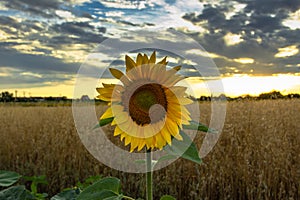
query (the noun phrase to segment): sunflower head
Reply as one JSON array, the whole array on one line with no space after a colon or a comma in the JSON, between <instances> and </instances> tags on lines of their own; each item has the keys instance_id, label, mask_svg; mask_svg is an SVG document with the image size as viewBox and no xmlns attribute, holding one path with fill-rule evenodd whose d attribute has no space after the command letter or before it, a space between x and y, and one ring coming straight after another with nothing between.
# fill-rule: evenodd
<instances>
[{"instance_id":1,"label":"sunflower head","mask_svg":"<svg viewBox=\"0 0 300 200\"><path fill-rule=\"evenodd\" d=\"M109 107L99 119L114 118L111 125L115 127L114 132L114 136L120 135L121 140L125 142L125 146L130 144L130 151L138 150L139 151L145 147L148 149L152 149L156 148L161 149L167 144L172 145L172 137L181 140L180 129L182 129L182 125L188 125L191 119L190 114L185 105L193 102L185 96L186 87L174 85L185 78L176 73L180 70L180 65L171 69L167 69L167 57L156 63L156 54L154 51L151 56L143 55L139 53L135 61L127 55L125 56L126 66L126 74L116 69L110 68L111 75L120 80L120 84L103 84L103 87L97 89L100 95L96 97L102 100L108 102Z\"/></svg>"}]
</instances>

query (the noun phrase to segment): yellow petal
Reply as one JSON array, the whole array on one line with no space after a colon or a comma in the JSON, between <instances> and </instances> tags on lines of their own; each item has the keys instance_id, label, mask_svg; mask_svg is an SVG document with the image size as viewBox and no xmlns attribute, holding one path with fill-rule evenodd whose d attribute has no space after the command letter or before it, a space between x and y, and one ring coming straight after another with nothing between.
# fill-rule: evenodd
<instances>
[{"instance_id":1,"label":"yellow petal","mask_svg":"<svg viewBox=\"0 0 300 200\"><path fill-rule=\"evenodd\" d=\"M129 118L128 114L125 112L120 112L115 115L115 120L117 124L119 124L126 123ZM115 111L114 112L115 114Z\"/></svg>"},{"instance_id":2,"label":"yellow petal","mask_svg":"<svg viewBox=\"0 0 300 200\"><path fill-rule=\"evenodd\" d=\"M123 139L127 137L128 135L126 133L122 132L121 135L120 140L123 141Z\"/></svg>"},{"instance_id":3,"label":"yellow petal","mask_svg":"<svg viewBox=\"0 0 300 200\"><path fill-rule=\"evenodd\" d=\"M182 117L180 113L180 112L169 109L168 108L167 116L168 114L168 118L169 118L174 122L180 127L181 130L182 128Z\"/></svg>"},{"instance_id":4,"label":"yellow petal","mask_svg":"<svg viewBox=\"0 0 300 200\"><path fill-rule=\"evenodd\" d=\"M190 121L191 120L190 116L190 112L183 106L181 106L182 115L186 120Z\"/></svg>"},{"instance_id":5,"label":"yellow petal","mask_svg":"<svg viewBox=\"0 0 300 200\"><path fill-rule=\"evenodd\" d=\"M161 134L168 144L171 145L171 135L168 130L166 125L165 125L161 132Z\"/></svg>"},{"instance_id":6,"label":"yellow petal","mask_svg":"<svg viewBox=\"0 0 300 200\"><path fill-rule=\"evenodd\" d=\"M138 139L134 137L132 137L131 142L130 152L133 152L134 150L138 145Z\"/></svg>"},{"instance_id":7,"label":"yellow petal","mask_svg":"<svg viewBox=\"0 0 300 200\"><path fill-rule=\"evenodd\" d=\"M130 120L125 121L125 122L120 124L119 122L118 125L120 128L121 129L125 132L128 133L133 134L130 132L131 126L132 128L133 121L129 119Z\"/></svg>"},{"instance_id":8,"label":"yellow petal","mask_svg":"<svg viewBox=\"0 0 300 200\"><path fill-rule=\"evenodd\" d=\"M105 93L112 92L112 89L111 88L107 89L109 88L96 88L97 92L100 94Z\"/></svg>"},{"instance_id":9,"label":"yellow petal","mask_svg":"<svg viewBox=\"0 0 300 200\"><path fill-rule=\"evenodd\" d=\"M170 87L173 86L180 81L184 79L185 79L185 77L178 75L174 75L174 78L172 79L167 80L164 84L166 87Z\"/></svg>"},{"instance_id":10,"label":"yellow petal","mask_svg":"<svg viewBox=\"0 0 300 200\"><path fill-rule=\"evenodd\" d=\"M167 64L166 58L167 60L167 56L165 56L161 61L156 64L165 65Z\"/></svg>"},{"instance_id":11,"label":"yellow petal","mask_svg":"<svg viewBox=\"0 0 300 200\"><path fill-rule=\"evenodd\" d=\"M158 133L156 136L156 143L158 148L161 149L162 149L162 147L166 145L166 141L165 140L162 136L161 133Z\"/></svg>"},{"instance_id":12,"label":"yellow petal","mask_svg":"<svg viewBox=\"0 0 300 200\"><path fill-rule=\"evenodd\" d=\"M172 68L172 70L179 71L181 68L180 64L179 66L176 66Z\"/></svg>"},{"instance_id":13,"label":"yellow petal","mask_svg":"<svg viewBox=\"0 0 300 200\"><path fill-rule=\"evenodd\" d=\"M180 97L185 95L185 92L187 88L182 86L174 86L170 88L173 93L174 93L176 97Z\"/></svg>"},{"instance_id":14,"label":"yellow petal","mask_svg":"<svg viewBox=\"0 0 300 200\"><path fill-rule=\"evenodd\" d=\"M133 122L129 130L128 129L128 133L130 133L130 134L135 136L138 137L139 137L138 126L136 123L136 122L133 121Z\"/></svg>"},{"instance_id":15,"label":"yellow petal","mask_svg":"<svg viewBox=\"0 0 300 200\"><path fill-rule=\"evenodd\" d=\"M140 78L139 77L138 71L139 67L136 68L131 69L127 74L126 74L129 79L133 81Z\"/></svg>"},{"instance_id":16,"label":"yellow petal","mask_svg":"<svg viewBox=\"0 0 300 200\"><path fill-rule=\"evenodd\" d=\"M120 135L120 134L124 132L117 126L116 127L114 131L114 136Z\"/></svg>"},{"instance_id":17,"label":"yellow petal","mask_svg":"<svg viewBox=\"0 0 300 200\"><path fill-rule=\"evenodd\" d=\"M111 126L117 125L116 124L116 122L114 118L112 122L111 121Z\"/></svg>"},{"instance_id":18,"label":"yellow petal","mask_svg":"<svg viewBox=\"0 0 300 200\"><path fill-rule=\"evenodd\" d=\"M105 97L101 95L98 95L97 98L103 101L111 101L111 98Z\"/></svg>"},{"instance_id":19,"label":"yellow petal","mask_svg":"<svg viewBox=\"0 0 300 200\"><path fill-rule=\"evenodd\" d=\"M134 122L134 126L136 126L137 137L141 138L145 138L144 132L144 128L139 125L135 123Z\"/></svg>"},{"instance_id":20,"label":"yellow petal","mask_svg":"<svg viewBox=\"0 0 300 200\"><path fill-rule=\"evenodd\" d=\"M124 76L123 72L122 72L119 70L113 68L109 68L109 69L111 73L115 78L120 79Z\"/></svg>"},{"instance_id":21,"label":"yellow petal","mask_svg":"<svg viewBox=\"0 0 300 200\"><path fill-rule=\"evenodd\" d=\"M184 139L182 137L179 133L173 137L177 138L175 139L182 141Z\"/></svg>"},{"instance_id":22,"label":"yellow petal","mask_svg":"<svg viewBox=\"0 0 300 200\"><path fill-rule=\"evenodd\" d=\"M184 125L190 125L190 121L183 119L181 123Z\"/></svg>"},{"instance_id":23,"label":"yellow petal","mask_svg":"<svg viewBox=\"0 0 300 200\"><path fill-rule=\"evenodd\" d=\"M110 84L102 83L103 87L106 88L110 88L115 86L115 84Z\"/></svg>"},{"instance_id":24,"label":"yellow petal","mask_svg":"<svg viewBox=\"0 0 300 200\"><path fill-rule=\"evenodd\" d=\"M177 124L170 119L168 118L165 120L167 120L166 123L167 128L171 134L173 136L177 135L179 132L179 130Z\"/></svg>"},{"instance_id":25,"label":"yellow petal","mask_svg":"<svg viewBox=\"0 0 300 200\"><path fill-rule=\"evenodd\" d=\"M114 85L113 90L113 91L118 92L120 93L124 91L124 87L121 85Z\"/></svg>"},{"instance_id":26,"label":"yellow petal","mask_svg":"<svg viewBox=\"0 0 300 200\"><path fill-rule=\"evenodd\" d=\"M159 76L158 70L159 72L160 68L159 65L154 65L151 73L150 78L152 80L157 81L157 77Z\"/></svg>"},{"instance_id":27,"label":"yellow petal","mask_svg":"<svg viewBox=\"0 0 300 200\"><path fill-rule=\"evenodd\" d=\"M104 119L113 117L113 115L111 107L109 107L104 113L101 117L100 119Z\"/></svg>"},{"instance_id":28,"label":"yellow petal","mask_svg":"<svg viewBox=\"0 0 300 200\"><path fill-rule=\"evenodd\" d=\"M136 59L136 64L137 66L141 66L143 62L143 58L142 54L139 53Z\"/></svg>"},{"instance_id":29,"label":"yellow petal","mask_svg":"<svg viewBox=\"0 0 300 200\"><path fill-rule=\"evenodd\" d=\"M147 71L148 67L147 65L143 65L140 67L141 73L141 78L145 78L147 75L148 69Z\"/></svg>"},{"instance_id":30,"label":"yellow petal","mask_svg":"<svg viewBox=\"0 0 300 200\"><path fill-rule=\"evenodd\" d=\"M138 151L140 151L145 145L145 141L141 139L139 139L140 141L139 140Z\"/></svg>"},{"instance_id":31,"label":"yellow petal","mask_svg":"<svg viewBox=\"0 0 300 200\"><path fill-rule=\"evenodd\" d=\"M125 137L125 146L127 146L131 141L131 139L132 137L128 135Z\"/></svg>"},{"instance_id":32,"label":"yellow petal","mask_svg":"<svg viewBox=\"0 0 300 200\"><path fill-rule=\"evenodd\" d=\"M150 57L149 63L153 63L153 65L156 61L156 52L154 51Z\"/></svg>"},{"instance_id":33,"label":"yellow petal","mask_svg":"<svg viewBox=\"0 0 300 200\"><path fill-rule=\"evenodd\" d=\"M126 71L129 71L135 67L136 67L136 63L134 62L132 58L126 55L125 57L126 65Z\"/></svg>"},{"instance_id":34,"label":"yellow petal","mask_svg":"<svg viewBox=\"0 0 300 200\"><path fill-rule=\"evenodd\" d=\"M148 64L149 60L147 55L145 54L144 53L143 60L142 64Z\"/></svg>"},{"instance_id":35,"label":"yellow petal","mask_svg":"<svg viewBox=\"0 0 300 200\"><path fill-rule=\"evenodd\" d=\"M170 118L174 119L175 118L180 118L181 120L181 111L179 107L179 109L173 108L176 106L170 107L172 106L168 106L167 113L169 117Z\"/></svg>"},{"instance_id":36,"label":"yellow petal","mask_svg":"<svg viewBox=\"0 0 300 200\"><path fill-rule=\"evenodd\" d=\"M150 138L145 138L145 141L147 148L148 149L154 146L153 139L153 137L148 137Z\"/></svg>"},{"instance_id":37,"label":"yellow petal","mask_svg":"<svg viewBox=\"0 0 300 200\"><path fill-rule=\"evenodd\" d=\"M140 131L143 132L145 138L147 138L151 137L157 133L155 128L155 124L151 124L141 127L142 130Z\"/></svg>"},{"instance_id":38,"label":"yellow petal","mask_svg":"<svg viewBox=\"0 0 300 200\"><path fill-rule=\"evenodd\" d=\"M187 105L193 103L193 100L192 100L188 98L184 97L182 98L178 98L179 103L182 105Z\"/></svg>"},{"instance_id":39,"label":"yellow petal","mask_svg":"<svg viewBox=\"0 0 300 200\"><path fill-rule=\"evenodd\" d=\"M164 65L157 65L158 71L157 69L156 80L161 84L165 83L162 81L162 80L166 78L166 66Z\"/></svg>"},{"instance_id":40,"label":"yellow petal","mask_svg":"<svg viewBox=\"0 0 300 200\"><path fill-rule=\"evenodd\" d=\"M164 83L173 79L175 80L174 75L177 71L173 70L164 71L166 70L163 71L164 75L161 76L161 81L159 82Z\"/></svg>"}]
</instances>

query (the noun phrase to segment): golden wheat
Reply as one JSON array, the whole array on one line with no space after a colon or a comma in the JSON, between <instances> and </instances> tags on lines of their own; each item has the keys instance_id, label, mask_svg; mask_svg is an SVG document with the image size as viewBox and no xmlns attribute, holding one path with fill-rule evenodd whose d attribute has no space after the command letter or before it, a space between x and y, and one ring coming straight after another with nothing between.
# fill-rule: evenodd
<instances>
[{"instance_id":1,"label":"golden wheat","mask_svg":"<svg viewBox=\"0 0 300 200\"><path fill-rule=\"evenodd\" d=\"M170 194L180 199L300 199L300 193L300 111L300 100L271 100L231 102L227 103L227 114L223 132L217 144L211 152L205 157L203 165L197 165L185 160L180 159L166 168L154 172L154 188L155 200L164 194ZM72 115L71 107L38 107L0 106L0 128L1 132L0 143L0 169L16 171L24 175L40 175L45 174L50 184L41 188L42 192L48 192L51 196L66 187L70 187L92 175L115 176L121 179L123 192L134 197L145 197L145 179L143 174L131 174L119 172L101 164L89 154L80 141L75 128ZM210 103L200 103L201 113L201 121L208 124L210 120ZM203 133L199 133L195 140L199 147L203 138ZM104 110L104 106L97 106L99 116Z\"/></svg>"}]
</instances>

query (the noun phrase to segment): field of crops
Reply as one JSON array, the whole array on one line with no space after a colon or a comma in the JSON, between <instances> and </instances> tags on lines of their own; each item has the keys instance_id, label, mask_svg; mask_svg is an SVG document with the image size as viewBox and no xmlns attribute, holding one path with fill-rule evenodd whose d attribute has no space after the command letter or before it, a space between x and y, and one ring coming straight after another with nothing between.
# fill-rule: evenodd
<instances>
[{"instance_id":1,"label":"field of crops","mask_svg":"<svg viewBox=\"0 0 300 200\"><path fill-rule=\"evenodd\" d=\"M203 160L203 165L198 165L181 159L161 170L154 172L154 200L166 193L172 195L178 199L300 199L300 99L280 100L240 101L228 102L226 119L223 132L216 146ZM90 155L79 139L74 124L71 107L67 106L50 107L40 106L11 106L0 105L0 130L0 169L15 171L24 175L46 175L49 184L40 188L51 195L60 191L64 188L74 186L77 181L81 181L90 176L99 174L103 176L116 176L121 180L123 193L133 197L145 197L145 179L144 174L132 174L119 172L103 165ZM200 103L201 113L201 121L208 124L210 120L210 102ZM200 133L195 139L196 143L201 144L204 134ZM98 106L99 117L104 110L104 106Z\"/></svg>"}]
</instances>

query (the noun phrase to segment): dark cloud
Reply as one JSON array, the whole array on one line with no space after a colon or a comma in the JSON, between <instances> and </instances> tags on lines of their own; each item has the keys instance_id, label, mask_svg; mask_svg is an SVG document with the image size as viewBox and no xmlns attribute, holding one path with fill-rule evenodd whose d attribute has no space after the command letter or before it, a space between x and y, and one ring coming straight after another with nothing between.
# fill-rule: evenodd
<instances>
[{"instance_id":1,"label":"dark cloud","mask_svg":"<svg viewBox=\"0 0 300 200\"><path fill-rule=\"evenodd\" d=\"M55 12L55 11L60 10L68 11L70 12L77 17L92 19L93 19L93 17L90 13L83 11L79 11L74 9L74 1L70 0L18 0L2 0L4 6L10 9L17 10L28 14L34 17L40 16L46 18L61 18Z\"/></svg>"},{"instance_id":2,"label":"dark cloud","mask_svg":"<svg viewBox=\"0 0 300 200\"><path fill-rule=\"evenodd\" d=\"M93 19L93 17L90 13L84 12L82 13L80 13L79 16L85 18Z\"/></svg>"},{"instance_id":3,"label":"dark cloud","mask_svg":"<svg viewBox=\"0 0 300 200\"><path fill-rule=\"evenodd\" d=\"M122 24L133 26L139 26L139 25L134 23L122 20L117 21Z\"/></svg>"},{"instance_id":4,"label":"dark cloud","mask_svg":"<svg viewBox=\"0 0 300 200\"><path fill-rule=\"evenodd\" d=\"M69 80L69 77L67 77L63 75L54 75L56 74L48 75L42 75L38 76L22 74L22 72L15 72L7 76L2 76L0 80L0 86L1 84L10 85L30 85L30 87L34 86L34 84L39 87L43 86L52 85L49 83L57 82L61 82Z\"/></svg>"},{"instance_id":5,"label":"dark cloud","mask_svg":"<svg viewBox=\"0 0 300 200\"><path fill-rule=\"evenodd\" d=\"M78 35L84 35L86 33L86 29L87 30L91 31L94 30L94 27L89 24L90 23L84 22L67 22L60 24L56 24L51 28L55 31L61 33L71 34Z\"/></svg>"},{"instance_id":6,"label":"dark cloud","mask_svg":"<svg viewBox=\"0 0 300 200\"><path fill-rule=\"evenodd\" d=\"M60 73L75 74L77 71L80 65L80 63L66 63L59 59L54 57L43 55L34 55L21 53L13 49L1 48L0 51L0 56L1 64L0 68L3 66L8 67L12 67L16 69L24 70L42 74L55 73Z\"/></svg>"},{"instance_id":7,"label":"dark cloud","mask_svg":"<svg viewBox=\"0 0 300 200\"><path fill-rule=\"evenodd\" d=\"M285 42L287 46L297 44L299 44L300 38L300 29L293 30L283 29L285 30L280 30L277 34L278 37L286 38L287 40Z\"/></svg>"},{"instance_id":8,"label":"dark cloud","mask_svg":"<svg viewBox=\"0 0 300 200\"><path fill-rule=\"evenodd\" d=\"M245 12L252 12L252 11L260 15L261 14L275 14L279 11L283 10L290 11L294 12L300 8L300 1L298 0L255 0L251 1L245 0L235 0L240 3L244 3L248 6L245 7Z\"/></svg>"},{"instance_id":9,"label":"dark cloud","mask_svg":"<svg viewBox=\"0 0 300 200\"><path fill-rule=\"evenodd\" d=\"M201 22L201 26L210 32L202 34L191 34L191 36L201 44L207 51L218 54L227 58L227 60L221 58L215 59L218 66L225 72L226 66L237 66L237 70L246 71L252 68L258 73L274 73L290 71L295 72L298 67L285 67L285 65L296 65L300 61L292 57L280 58L275 58L274 55L278 52L278 48L294 45L300 46L300 29L293 30L284 26L282 22L289 17L290 13L300 9L300 1L296 0L289 1L283 0L256 0L252 1L240 0L236 0L235 2L246 4L245 9L226 19L225 12L229 12L233 10L233 4L223 1L216 5L205 5L201 14L189 13L185 14L183 18L195 24ZM228 33L239 34L242 40L237 44L228 46L223 39ZM249 57L255 59L255 63L244 65L239 63L235 63L229 60L241 57Z\"/></svg>"},{"instance_id":10,"label":"dark cloud","mask_svg":"<svg viewBox=\"0 0 300 200\"><path fill-rule=\"evenodd\" d=\"M106 31L106 27L100 27L96 28L92 26L87 22L65 22L65 23L53 25L50 29L54 32L60 36L55 36L50 39L51 40L50 44L71 44L78 43L82 44L87 43L99 43L106 39L102 34ZM74 35L78 37L70 37L70 35Z\"/></svg>"},{"instance_id":11,"label":"dark cloud","mask_svg":"<svg viewBox=\"0 0 300 200\"><path fill-rule=\"evenodd\" d=\"M23 1L17 0L3 0L3 4L8 8L17 10L21 11L26 12L33 15L38 15L49 18L54 16L54 12L50 12L60 8L62 1L58 0L50 0L52 1L46 0L37 0L39 1L33 0L21 0Z\"/></svg>"},{"instance_id":12,"label":"dark cloud","mask_svg":"<svg viewBox=\"0 0 300 200\"><path fill-rule=\"evenodd\" d=\"M47 26L45 23L35 20L30 20L22 19L22 21L21 23L17 20L11 17L7 16L1 16L0 14L0 22L1 30L5 31L6 33L11 34L11 37L15 37L16 38L21 36L27 33L31 33L34 30L39 32L43 32Z\"/></svg>"},{"instance_id":13,"label":"dark cloud","mask_svg":"<svg viewBox=\"0 0 300 200\"><path fill-rule=\"evenodd\" d=\"M276 30L283 28L282 21L285 18L282 18L277 16L271 17L273 16L263 15L256 15L258 16L254 16L251 18L251 22L248 26L250 29L255 30L260 30L263 32L273 32Z\"/></svg>"}]
</instances>

